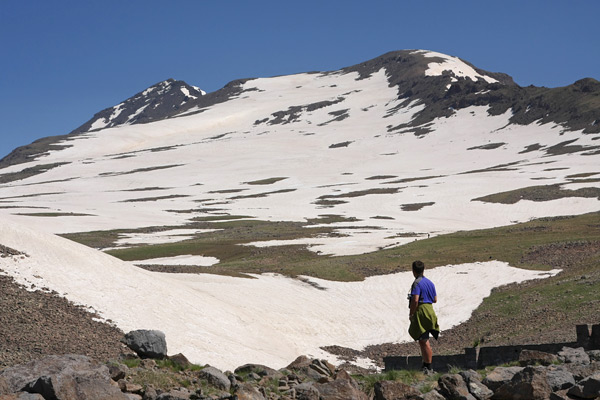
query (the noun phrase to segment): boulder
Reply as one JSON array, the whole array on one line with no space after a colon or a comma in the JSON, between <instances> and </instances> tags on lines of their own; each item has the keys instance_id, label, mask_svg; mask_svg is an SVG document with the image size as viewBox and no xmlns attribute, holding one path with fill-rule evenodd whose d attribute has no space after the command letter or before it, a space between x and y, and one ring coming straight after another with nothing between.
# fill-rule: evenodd
<instances>
[{"instance_id":1,"label":"boulder","mask_svg":"<svg viewBox=\"0 0 600 400\"><path fill-rule=\"evenodd\" d=\"M261 378L266 376L272 378L276 379L280 379L284 375L282 373L276 370L266 366L258 364L245 364L235 369L235 374L237 375L254 373L261 377Z\"/></svg>"},{"instance_id":2,"label":"boulder","mask_svg":"<svg viewBox=\"0 0 600 400\"><path fill-rule=\"evenodd\" d=\"M320 400L369 400L367 395L361 390L358 384L346 371L342 370L337 373L333 381L325 383L318 383L314 385L320 395Z\"/></svg>"},{"instance_id":3,"label":"boulder","mask_svg":"<svg viewBox=\"0 0 600 400\"><path fill-rule=\"evenodd\" d=\"M439 391L444 397L457 400L476 400L476 398L470 393L466 383L462 376L458 374L445 374L440 377L438 381L439 387Z\"/></svg>"},{"instance_id":4,"label":"boulder","mask_svg":"<svg viewBox=\"0 0 600 400\"><path fill-rule=\"evenodd\" d=\"M495 391L494 395L494 399L503 400L547 400L552 392L552 390L547 380L546 367L530 367L525 368L520 372L516 373L510 382L504 384Z\"/></svg>"},{"instance_id":5,"label":"boulder","mask_svg":"<svg viewBox=\"0 0 600 400\"><path fill-rule=\"evenodd\" d=\"M570 363L561 365L565 368L571 373L572 373L576 381L579 381L600 371L600 362L596 361L593 361L589 364L576 364Z\"/></svg>"},{"instance_id":6,"label":"boulder","mask_svg":"<svg viewBox=\"0 0 600 400\"><path fill-rule=\"evenodd\" d=\"M124 338L124 343L141 357L144 358L159 359L163 359L167 357L167 347L165 335L163 332L156 330L135 330L137 331L132 331L126 334Z\"/></svg>"},{"instance_id":7,"label":"boulder","mask_svg":"<svg viewBox=\"0 0 600 400\"><path fill-rule=\"evenodd\" d=\"M256 388L250 384L245 383L240 385L239 385L235 391L235 395L237 398L237 400L265 400L265 398L261 392Z\"/></svg>"},{"instance_id":8,"label":"boulder","mask_svg":"<svg viewBox=\"0 0 600 400\"><path fill-rule=\"evenodd\" d=\"M209 384L215 387L220 390L229 391L231 387L231 381L223 372L216 368L211 366L207 366L198 372L197 375L199 378L207 380Z\"/></svg>"},{"instance_id":9,"label":"boulder","mask_svg":"<svg viewBox=\"0 0 600 400\"><path fill-rule=\"evenodd\" d=\"M293 389L295 393L295 400L320 400L320 394L318 390L311 381L310 383L302 383L294 387Z\"/></svg>"},{"instance_id":10,"label":"boulder","mask_svg":"<svg viewBox=\"0 0 600 400\"><path fill-rule=\"evenodd\" d=\"M575 380L572 373L566 367L562 366L551 366L546 369L547 379L552 391L557 391L570 388L575 385Z\"/></svg>"},{"instance_id":11,"label":"boulder","mask_svg":"<svg viewBox=\"0 0 600 400\"><path fill-rule=\"evenodd\" d=\"M585 351L583 347L577 348L563 347L558 354L560 360L566 363L581 364L585 365L590 363L590 358Z\"/></svg>"},{"instance_id":12,"label":"boulder","mask_svg":"<svg viewBox=\"0 0 600 400\"><path fill-rule=\"evenodd\" d=\"M172 390L168 392L164 393L161 394L157 396L156 400L187 400L189 399L191 394L188 390Z\"/></svg>"},{"instance_id":13,"label":"boulder","mask_svg":"<svg viewBox=\"0 0 600 400\"><path fill-rule=\"evenodd\" d=\"M7 368L0 373L0 379L6 383L4 390L9 390L7 394L22 391L41 394L45 399L90 399L127 400L127 396L122 393L117 387L112 386L108 368L104 365L93 363L88 357L79 355L66 355L62 356L47 356L29 363Z\"/></svg>"},{"instance_id":14,"label":"boulder","mask_svg":"<svg viewBox=\"0 0 600 400\"><path fill-rule=\"evenodd\" d=\"M585 399L594 399L600 396L600 373L597 373L580 381L577 385L573 386L568 392L569 395Z\"/></svg>"},{"instance_id":15,"label":"boulder","mask_svg":"<svg viewBox=\"0 0 600 400\"><path fill-rule=\"evenodd\" d=\"M443 396L436 390L432 390L422 395L423 400L445 400L444 396Z\"/></svg>"},{"instance_id":16,"label":"boulder","mask_svg":"<svg viewBox=\"0 0 600 400\"><path fill-rule=\"evenodd\" d=\"M524 367L497 367L490 373L487 376L482 382L486 387L495 392L498 388L507 383L511 381L515 374L522 371Z\"/></svg>"},{"instance_id":17,"label":"boulder","mask_svg":"<svg viewBox=\"0 0 600 400\"><path fill-rule=\"evenodd\" d=\"M39 394L36 393L34 394L26 392L20 392L16 393L7 395L0 395L0 400L45 400L43 396Z\"/></svg>"},{"instance_id":18,"label":"boulder","mask_svg":"<svg viewBox=\"0 0 600 400\"><path fill-rule=\"evenodd\" d=\"M534 350L523 349L519 355L519 362L521 366L538 365L544 365L546 366L554 364L559 360L558 356L553 354L540 351Z\"/></svg>"},{"instance_id":19,"label":"boulder","mask_svg":"<svg viewBox=\"0 0 600 400\"><path fill-rule=\"evenodd\" d=\"M423 397L421 393L413 387L397 381L379 381L374 386L374 391L375 395L374 400L423 400Z\"/></svg>"},{"instance_id":20,"label":"boulder","mask_svg":"<svg viewBox=\"0 0 600 400\"><path fill-rule=\"evenodd\" d=\"M182 369L186 369L190 367L192 364L182 353L178 353L178 354L172 356L168 356L168 359L173 362L173 364L177 366Z\"/></svg>"},{"instance_id":21,"label":"boulder","mask_svg":"<svg viewBox=\"0 0 600 400\"><path fill-rule=\"evenodd\" d=\"M494 392L491 390L481 382L481 375L473 370L468 370L466 371L462 371L459 373L462 377L465 382L470 393L478 400L486 400L491 398Z\"/></svg>"},{"instance_id":22,"label":"boulder","mask_svg":"<svg viewBox=\"0 0 600 400\"><path fill-rule=\"evenodd\" d=\"M126 365L120 364L109 364L108 367L110 376L113 381L117 382L122 379L126 376L129 370L129 369Z\"/></svg>"},{"instance_id":23,"label":"boulder","mask_svg":"<svg viewBox=\"0 0 600 400\"><path fill-rule=\"evenodd\" d=\"M326 362L315 359L311 359L305 356L300 356L285 368L292 371L293 371L300 376L316 381L331 377L335 371L335 367Z\"/></svg>"},{"instance_id":24,"label":"boulder","mask_svg":"<svg viewBox=\"0 0 600 400\"><path fill-rule=\"evenodd\" d=\"M591 350L587 352L587 353L591 361L600 361L600 350Z\"/></svg>"}]
</instances>

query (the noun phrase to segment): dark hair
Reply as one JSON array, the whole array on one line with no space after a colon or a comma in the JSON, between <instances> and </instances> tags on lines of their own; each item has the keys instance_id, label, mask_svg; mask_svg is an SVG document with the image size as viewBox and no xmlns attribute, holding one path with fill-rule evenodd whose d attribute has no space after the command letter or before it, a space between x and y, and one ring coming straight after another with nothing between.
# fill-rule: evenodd
<instances>
[{"instance_id":1,"label":"dark hair","mask_svg":"<svg viewBox=\"0 0 600 400\"><path fill-rule=\"evenodd\" d=\"M424 263L422 261L418 260L412 263L412 270L419 275L423 274L425 267Z\"/></svg>"}]
</instances>

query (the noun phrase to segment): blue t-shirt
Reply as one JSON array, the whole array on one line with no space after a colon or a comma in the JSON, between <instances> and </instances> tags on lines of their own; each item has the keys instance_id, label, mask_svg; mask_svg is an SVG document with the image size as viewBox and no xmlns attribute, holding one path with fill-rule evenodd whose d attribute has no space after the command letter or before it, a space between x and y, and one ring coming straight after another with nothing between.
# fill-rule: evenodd
<instances>
[{"instance_id":1,"label":"blue t-shirt","mask_svg":"<svg viewBox=\"0 0 600 400\"><path fill-rule=\"evenodd\" d=\"M414 288L411 292L411 295L419 295L419 303L434 303L434 300L437 295L436 291L435 286L430 280L423 276L422 278Z\"/></svg>"}]
</instances>

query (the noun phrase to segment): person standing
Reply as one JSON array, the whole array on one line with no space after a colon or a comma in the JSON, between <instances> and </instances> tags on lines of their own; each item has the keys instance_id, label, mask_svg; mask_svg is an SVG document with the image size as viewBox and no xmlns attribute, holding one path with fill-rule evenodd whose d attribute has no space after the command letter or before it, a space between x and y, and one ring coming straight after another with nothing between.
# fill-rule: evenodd
<instances>
[{"instance_id":1,"label":"person standing","mask_svg":"<svg viewBox=\"0 0 600 400\"><path fill-rule=\"evenodd\" d=\"M433 372L431 365L432 363L433 352L429 340L431 334L437 341L440 330L436 314L433 308L432 304L437 302L437 295L434 283L424 276L425 264L421 261L414 261L412 264L412 269L415 280L412 285L408 296L409 302L409 317L410 321L409 332L410 336L415 340L419 342L423 363L423 372L428 374Z\"/></svg>"}]
</instances>

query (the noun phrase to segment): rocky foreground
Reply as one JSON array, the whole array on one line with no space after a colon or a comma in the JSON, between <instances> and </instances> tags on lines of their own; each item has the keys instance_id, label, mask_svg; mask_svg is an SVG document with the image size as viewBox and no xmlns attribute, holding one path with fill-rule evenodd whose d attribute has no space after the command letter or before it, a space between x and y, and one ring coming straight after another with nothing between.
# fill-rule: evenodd
<instances>
[{"instance_id":1,"label":"rocky foreground","mask_svg":"<svg viewBox=\"0 0 600 400\"><path fill-rule=\"evenodd\" d=\"M0 372L0 399L61 400L94 399L121 400L178 400L183 399L212 400L343 400L403 400L465 399L470 400L499 399L600 399L600 350L586 351L582 348L564 348L557 354L523 350L518 366L488 368L484 371L453 371L443 374L425 374L415 371L404 371L373 375L353 375L324 361L300 357L285 368L277 370L262 365L246 364L232 371L222 371L211 366L191 365L184 355L167 356L165 335L158 331L136 331L126 334L123 341L138 356L126 355L107 363L100 363L82 355L46 356L28 363L6 368Z\"/></svg>"}]
</instances>

